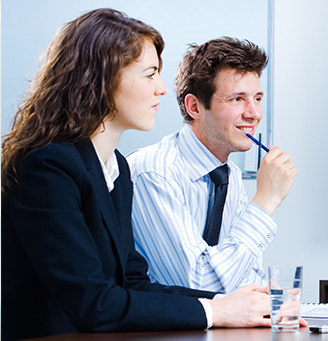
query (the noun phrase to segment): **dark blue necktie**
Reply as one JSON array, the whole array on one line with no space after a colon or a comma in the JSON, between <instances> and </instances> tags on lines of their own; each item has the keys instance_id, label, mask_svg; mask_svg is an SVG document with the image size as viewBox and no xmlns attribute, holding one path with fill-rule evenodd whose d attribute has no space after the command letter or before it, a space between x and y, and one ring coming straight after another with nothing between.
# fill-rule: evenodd
<instances>
[{"instance_id":1,"label":"dark blue necktie","mask_svg":"<svg viewBox=\"0 0 328 341\"><path fill-rule=\"evenodd\" d=\"M204 232L203 238L208 244L208 245L212 246L217 245L221 226L222 214L227 192L228 182L228 167L225 163L225 165L218 167L211 172L209 174L211 178L215 185L215 199L212 212L209 223L206 228Z\"/></svg>"}]
</instances>

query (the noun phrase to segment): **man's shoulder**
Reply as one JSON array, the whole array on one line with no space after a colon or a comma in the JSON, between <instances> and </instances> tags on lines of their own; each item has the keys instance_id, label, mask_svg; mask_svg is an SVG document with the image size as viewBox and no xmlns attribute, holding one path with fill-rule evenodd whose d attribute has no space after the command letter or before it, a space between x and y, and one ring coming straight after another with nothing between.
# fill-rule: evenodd
<instances>
[{"instance_id":1,"label":"man's shoulder","mask_svg":"<svg viewBox=\"0 0 328 341\"><path fill-rule=\"evenodd\" d=\"M234 188L239 190L244 187L244 184L242 176L242 172L238 165L235 163L230 159L228 161L228 165L230 170L229 179L229 184L230 188Z\"/></svg>"},{"instance_id":2,"label":"man's shoulder","mask_svg":"<svg viewBox=\"0 0 328 341\"><path fill-rule=\"evenodd\" d=\"M168 173L179 159L180 157L179 150L177 145L176 134L172 134L164 137L162 140L155 144L142 148L136 150L131 153L127 156L127 160L129 164L131 170L132 178L146 172L154 172L160 175L163 175Z\"/></svg>"},{"instance_id":3,"label":"man's shoulder","mask_svg":"<svg viewBox=\"0 0 328 341\"><path fill-rule=\"evenodd\" d=\"M229 167L231 172L239 175L240 177L242 173L241 169L237 165L237 164L229 158L228 162L227 163Z\"/></svg>"}]
</instances>

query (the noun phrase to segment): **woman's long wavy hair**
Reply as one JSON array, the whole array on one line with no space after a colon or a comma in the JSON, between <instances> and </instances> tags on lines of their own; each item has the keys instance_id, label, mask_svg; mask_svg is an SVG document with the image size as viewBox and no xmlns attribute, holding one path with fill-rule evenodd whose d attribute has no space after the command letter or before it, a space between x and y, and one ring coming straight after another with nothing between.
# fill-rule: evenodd
<instances>
[{"instance_id":1,"label":"woman's long wavy hair","mask_svg":"<svg viewBox=\"0 0 328 341\"><path fill-rule=\"evenodd\" d=\"M114 97L120 83L122 70L140 56L146 39L154 43L158 55L160 68L162 64L161 56L164 46L164 42L159 32L153 28L138 20L129 17L118 11L110 9L98 9L87 13L68 23L62 27L40 59L40 68L38 74L31 82L24 99L20 104L14 118L11 131L5 135L2 145L1 174L3 195L12 190L18 182L17 177L17 170L18 164L26 154L30 150L52 141L76 142L90 137L105 119L113 119L116 111Z\"/></svg>"}]
</instances>

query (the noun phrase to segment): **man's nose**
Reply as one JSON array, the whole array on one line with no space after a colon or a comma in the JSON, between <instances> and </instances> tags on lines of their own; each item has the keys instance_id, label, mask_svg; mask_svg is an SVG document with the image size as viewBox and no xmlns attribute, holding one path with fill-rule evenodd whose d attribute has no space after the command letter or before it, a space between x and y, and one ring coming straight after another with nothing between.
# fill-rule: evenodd
<instances>
[{"instance_id":1,"label":"man's nose","mask_svg":"<svg viewBox=\"0 0 328 341\"><path fill-rule=\"evenodd\" d=\"M246 100L246 104L244 114L245 117L254 119L258 120L262 118L262 110L260 104L252 99L251 99L247 101Z\"/></svg>"}]
</instances>

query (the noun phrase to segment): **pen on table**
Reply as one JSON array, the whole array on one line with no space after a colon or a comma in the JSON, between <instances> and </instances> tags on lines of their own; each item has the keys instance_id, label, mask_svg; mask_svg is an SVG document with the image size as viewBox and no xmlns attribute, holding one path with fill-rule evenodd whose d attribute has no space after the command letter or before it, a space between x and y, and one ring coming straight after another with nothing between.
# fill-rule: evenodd
<instances>
[{"instance_id":1,"label":"pen on table","mask_svg":"<svg viewBox=\"0 0 328 341\"><path fill-rule=\"evenodd\" d=\"M251 135L249 133L245 133L245 135L249 138L256 144L266 151L267 152L269 152L269 149L264 145L256 139Z\"/></svg>"}]
</instances>

